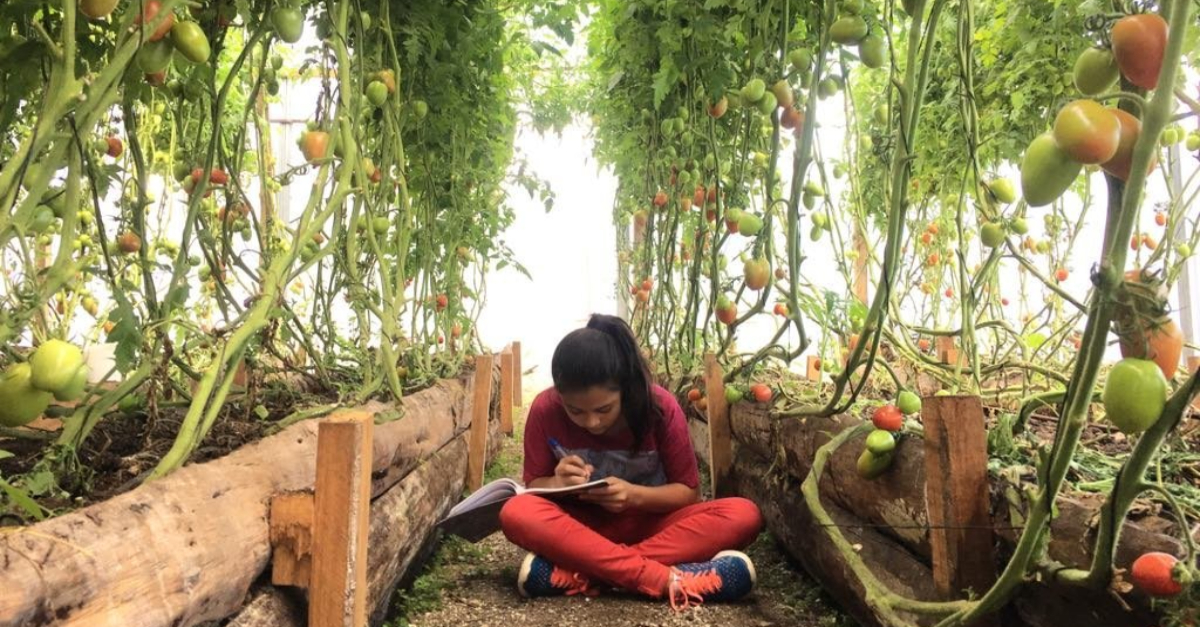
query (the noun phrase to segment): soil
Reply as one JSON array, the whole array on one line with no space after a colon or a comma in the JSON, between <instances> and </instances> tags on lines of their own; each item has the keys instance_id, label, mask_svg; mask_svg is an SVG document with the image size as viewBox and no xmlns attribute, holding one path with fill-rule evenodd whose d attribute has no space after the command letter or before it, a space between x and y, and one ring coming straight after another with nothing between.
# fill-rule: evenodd
<instances>
[{"instance_id":1,"label":"soil","mask_svg":"<svg viewBox=\"0 0 1200 627\"><path fill-rule=\"evenodd\" d=\"M502 534L495 534L474 545L453 538L442 543L436 555L413 584L398 592L398 610L386 624L392 627L458 627L465 624L480 627L505 627L517 625L571 625L575 627L656 627L730 625L753 627L791 626L800 627L833 627L856 625L841 613L810 576L788 562L766 531L746 551L756 567L756 591L739 602L703 605L680 613L673 612L667 602L611 590L593 598L576 596L524 599L516 589L517 571L526 551L508 542ZM519 469L521 450L519 438L507 439L500 459ZM523 421L515 421L518 434L523 427Z\"/></svg>"}]
</instances>

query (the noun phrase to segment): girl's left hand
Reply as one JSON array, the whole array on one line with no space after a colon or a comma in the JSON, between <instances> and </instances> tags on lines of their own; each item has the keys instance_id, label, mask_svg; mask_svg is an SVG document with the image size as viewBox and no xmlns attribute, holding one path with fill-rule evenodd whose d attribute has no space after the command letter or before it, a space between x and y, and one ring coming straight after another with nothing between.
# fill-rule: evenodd
<instances>
[{"instance_id":1,"label":"girl's left hand","mask_svg":"<svg viewBox=\"0 0 1200 627\"><path fill-rule=\"evenodd\" d=\"M610 512L622 512L635 506L637 486L619 478L610 476L605 479L608 483L607 487L592 489L579 495L580 500L596 504Z\"/></svg>"}]
</instances>

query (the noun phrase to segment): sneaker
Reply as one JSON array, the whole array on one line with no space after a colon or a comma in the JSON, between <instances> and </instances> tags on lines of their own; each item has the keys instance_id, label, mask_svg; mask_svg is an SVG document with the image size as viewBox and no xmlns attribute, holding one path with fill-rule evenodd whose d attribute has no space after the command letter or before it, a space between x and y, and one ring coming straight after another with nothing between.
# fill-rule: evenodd
<instances>
[{"instance_id":1,"label":"sneaker","mask_svg":"<svg viewBox=\"0 0 1200 627\"><path fill-rule=\"evenodd\" d=\"M740 551L721 551L710 561L697 563L681 564L672 568L668 591L669 602L674 610L679 611L706 601L729 601L741 598L749 593L753 589L756 577L754 567L749 557Z\"/></svg>"},{"instance_id":2,"label":"sneaker","mask_svg":"<svg viewBox=\"0 0 1200 627\"><path fill-rule=\"evenodd\" d=\"M584 575L557 567L545 559L529 552L524 559L519 572L518 581L518 589L522 596L529 598L534 597L581 594L591 597L597 596L599 592Z\"/></svg>"}]
</instances>

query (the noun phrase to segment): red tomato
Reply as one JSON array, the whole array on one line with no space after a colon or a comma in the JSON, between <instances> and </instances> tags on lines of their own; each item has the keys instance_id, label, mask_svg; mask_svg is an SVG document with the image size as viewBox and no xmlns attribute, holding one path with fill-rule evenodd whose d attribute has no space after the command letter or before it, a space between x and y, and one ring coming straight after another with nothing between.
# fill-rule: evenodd
<instances>
[{"instance_id":1,"label":"red tomato","mask_svg":"<svg viewBox=\"0 0 1200 627\"><path fill-rule=\"evenodd\" d=\"M774 307L774 313L782 317L787 317L789 312L787 306L783 303L776 303Z\"/></svg>"},{"instance_id":2,"label":"red tomato","mask_svg":"<svg viewBox=\"0 0 1200 627\"><path fill-rule=\"evenodd\" d=\"M764 403L769 402L773 395L773 393L770 387L761 383L755 383L749 388L752 395L757 402Z\"/></svg>"},{"instance_id":3,"label":"red tomato","mask_svg":"<svg viewBox=\"0 0 1200 627\"><path fill-rule=\"evenodd\" d=\"M648 291L652 289L653 285L652 280L648 278L643 280L641 285L642 289Z\"/></svg>"},{"instance_id":4,"label":"red tomato","mask_svg":"<svg viewBox=\"0 0 1200 627\"><path fill-rule=\"evenodd\" d=\"M1114 56L1122 74L1133 84L1148 90L1156 88L1161 70L1168 36L1168 24L1159 15L1147 13L1123 17L1115 23L1111 31L1111 38Z\"/></svg>"},{"instance_id":5,"label":"red tomato","mask_svg":"<svg viewBox=\"0 0 1200 627\"><path fill-rule=\"evenodd\" d=\"M123 145L120 139L114 136L110 136L106 138L107 148L106 154L110 157L115 158L119 158L123 152Z\"/></svg>"},{"instance_id":6,"label":"red tomato","mask_svg":"<svg viewBox=\"0 0 1200 627\"><path fill-rule=\"evenodd\" d=\"M1134 584L1149 596L1156 597L1171 597L1179 594L1183 588L1181 584L1173 578L1173 571L1178 561L1175 556L1160 552L1147 552L1136 559L1131 568L1131 578Z\"/></svg>"},{"instance_id":7,"label":"red tomato","mask_svg":"<svg viewBox=\"0 0 1200 627\"><path fill-rule=\"evenodd\" d=\"M690 402L696 402L702 398L702 393L698 388L693 388L688 391L687 397Z\"/></svg>"},{"instance_id":8,"label":"red tomato","mask_svg":"<svg viewBox=\"0 0 1200 627\"><path fill-rule=\"evenodd\" d=\"M875 410L872 416L872 422L877 429L895 432L900 430L903 425L903 415L898 407L892 404L888 404L879 407Z\"/></svg>"},{"instance_id":9,"label":"red tomato","mask_svg":"<svg viewBox=\"0 0 1200 627\"><path fill-rule=\"evenodd\" d=\"M1161 226L1165 226L1167 219L1166 214L1162 212L1155 212L1155 221L1156 225Z\"/></svg>"},{"instance_id":10,"label":"red tomato","mask_svg":"<svg viewBox=\"0 0 1200 627\"><path fill-rule=\"evenodd\" d=\"M660 190L655 194L653 201L654 206L658 207L662 207L666 205L667 201L667 196L665 192Z\"/></svg>"},{"instance_id":11,"label":"red tomato","mask_svg":"<svg viewBox=\"0 0 1200 627\"><path fill-rule=\"evenodd\" d=\"M444 294L438 294L436 298L436 309L439 311L443 310L447 307L448 303L448 297Z\"/></svg>"},{"instance_id":12,"label":"red tomato","mask_svg":"<svg viewBox=\"0 0 1200 627\"><path fill-rule=\"evenodd\" d=\"M1131 168L1134 147L1140 135L1141 129L1141 121L1129 112L1114 108L1109 109L1117 117L1120 127L1120 137L1117 150L1113 157L1101 165L1102 169L1118 179L1127 181ZM1152 151L1147 173L1148 175L1156 167L1158 156L1157 151Z\"/></svg>"},{"instance_id":13,"label":"red tomato","mask_svg":"<svg viewBox=\"0 0 1200 627\"><path fill-rule=\"evenodd\" d=\"M149 0L144 4L143 14L135 18L135 24L141 25L144 22L148 23L154 21L161 8L161 4L159 0ZM174 24L175 20L173 13L167 15L154 32L146 36L147 40L152 42L161 40L170 31Z\"/></svg>"},{"instance_id":14,"label":"red tomato","mask_svg":"<svg viewBox=\"0 0 1200 627\"><path fill-rule=\"evenodd\" d=\"M1064 268L1058 268L1055 273L1055 277L1057 281L1061 283L1067 279L1069 275L1068 271Z\"/></svg>"}]
</instances>

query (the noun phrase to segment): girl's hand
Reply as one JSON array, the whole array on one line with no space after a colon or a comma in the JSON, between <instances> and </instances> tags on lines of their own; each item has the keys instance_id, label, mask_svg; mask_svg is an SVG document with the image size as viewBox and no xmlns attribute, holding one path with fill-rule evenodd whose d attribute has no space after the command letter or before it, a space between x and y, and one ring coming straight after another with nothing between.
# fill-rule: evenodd
<instances>
[{"instance_id":1,"label":"girl's hand","mask_svg":"<svg viewBox=\"0 0 1200 627\"><path fill-rule=\"evenodd\" d=\"M571 455L561 459L555 469L555 477L562 487L577 485L588 482L594 469L592 465L588 464L580 457L576 455Z\"/></svg>"},{"instance_id":2,"label":"girl's hand","mask_svg":"<svg viewBox=\"0 0 1200 627\"><path fill-rule=\"evenodd\" d=\"M596 504L610 512L622 512L628 509L636 507L637 491L638 486L619 478L610 476L605 479L608 483L607 487L594 488L579 495L580 500Z\"/></svg>"}]
</instances>

